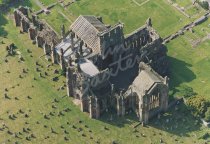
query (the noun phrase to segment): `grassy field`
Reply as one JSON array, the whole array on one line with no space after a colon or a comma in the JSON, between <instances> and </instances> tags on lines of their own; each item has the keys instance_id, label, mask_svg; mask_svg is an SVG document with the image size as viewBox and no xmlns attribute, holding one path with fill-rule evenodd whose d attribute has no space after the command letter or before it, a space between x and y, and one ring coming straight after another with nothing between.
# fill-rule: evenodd
<instances>
[{"instance_id":1,"label":"grassy field","mask_svg":"<svg viewBox=\"0 0 210 144\"><path fill-rule=\"evenodd\" d=\"M125 25L125 33L127 34L133 31L144 24L147 19L147 18L151 17L152 18L154 27L157 29L161 36L165 37L166 36L174 32L185 24L189 22L190 21L179 12L174 9L164 0L151 0L141 6L139 6L131 0L120 0L110 1L110 2L106 0L83 0L76 3L74 4L68 8L70 12L72 12L75 16L76 17L81 14L99 15L103 17L105 23L115 24L119 21L123 22Z\"/></svg>"},{"instance_id":2,"label":"grassy field","mask_svg":"<svg viewBox=\"0 0 210 144\"><path fill-rule=\"evenodd\" d=\"M210 31L210 26L209 28L210 20L209 20L195 28L194 29L194 33L188 32L179 38L172 41L168 44L167 45L169 53L172 68L171 69L172 74L171 79L171 86L175 95L179 95L179 88L186 84L193 88L199 95L202 95L209 99L210 99L210 94L209 96L210 91L209 86L210 88L210 77L208 76L210 72L210 40L205 40L202 42L200 42L198 46L194 47L192 46L192 42L194 42L199 39L201 40L206 36L207 36Z\"/></svg>"},{"instance_id":3,"label":"grassy field","mask_svg":"<svg viewBox=\"0 0 210 144\"><path fill-rule=\"evenodd\" d=\"M60 34L61 32L61 27L63 23L67 29L68 29L72 21L70 19L67 13L66 15L62 10L62 9L59 8L62 6L57 6L55 7L51 10L51 11L49 15L44 14L44 13L38 16L42 19L46 20L48 24L50 24L54 30Z\"/></svg>"},{"instance_id":4,"label":"grassy field","mask_svg":"<svg viewBox=\"0 0 210 144\"><path fill-rule=\"evenodd\" d=\"M155 0L151 0L141 6L137 5L136 3L131 0L117 0L113 1L109 0L82 0L78 1L65 9L65 11L60 5L56 6L56 10L52 10L52 13L48 15L42 15L41 17L46 19L52 26L54 26L56 31L60 33L60 25L66 20L61 17L53 11L60 11L69 17L73 21L80 15L94 15L99 16L99 15L103 17L105 23L114 25L116 23L120 21L125 24L125 33L127 34L133 31L143 25L150 16L152 18L154 27L158 30L161 36L165 37L174 32L191 21L182 14L169 5L169 3L165 0L161 0L157 1ZM43 0L44 1L39 0L46 5L49 4L49 1ZM36 7L34 4L36 0L32 0L32 7ZM56 23L52 23L52 19L58 19Z\"/></svg>"},{"instance_id":5,"label":"grassy field","mask_svg":"<svg viewBox=\"0 0 210 144\"><path fill-rule=\"evenodd\" d=\"M61 143L100 143L104 144L116 142L121 144L132 143L137 144L141 143L150 144L160 143L161 138L166 143L171 144L175 143L198 144L204 144L205 141L201 138L209 129L203 127L200 121L194 118L183 104L177 106L171 109L159 119L155 119L146 127L139 126L135 128L132 127L137 125L138 121L134 114L124 117L125 118L113 116L113 121L109 121L110 114L103 115L101 119L97 120L89 119L88 114L81 112L79 108L72 103L72 99L66 96L65 81L64 77L54 73L54 69L59 69L58 65L51 65L47 67L50 63L43 58L43 50L32 44L28 37L28 34L19 34L19 28L15 28L10 15L0 14L0 109L0 143L37 143L35 144ZM153 19L154 27L160 31L163 37L177 30L190 20L185 18L182 14L172 8L163 0L157 1L151 0L140 8L131 1L128 0L105 2L105 0L97 0L90 2L86 0L82 0L65 11L59 5L52 9L51 15L41 15L41 18L46 19L55 29L59 31L60 23L69 24L58 12L60 11L66 15L70 20L74 20L79 14L94 14L103 16L106 23L114 24L119 19L125 24L127 34L142 25L150 15ZM188 32L183 36L174 40L167 44L172 73L171 78L171 92L174 95L179 95L179 90L184 83L194 88L196 92L210 99L208 89L210 84L209 73L210 59L209 61L210 51L209 52L210 41L203 41L199 46L192 48L190 39L196 40L205 36L206 32L210 32L209 25L210 21L208 21L194 29L195 33ZM17 55L6 57L6 46L15 42ZM18 54L22 55L25 61L20 63ZM60 79L56 82L51 81L56 75ZM31 7L36 7L34 2L27 4ZM2 129L4 124L9 128ZM23 69L27 70L27 73L22 73ZM61 86L65 86L63 90L59 90ZM9 97L9 99L4 96L5 92ZM35 66L36 61L41 65ZM149 10L153 11L150 13L145 13ZM52 21L56 16L58 20ZM41 72L35 71L37 67ZM36 138L31 138L32 133ZM179 22L180 18L185 22ZM40 73L45 77L40 77ZM47 72L48 76L43 75ZM8 60L7 64L4 59Z\"/></svg>"}]
</instances>

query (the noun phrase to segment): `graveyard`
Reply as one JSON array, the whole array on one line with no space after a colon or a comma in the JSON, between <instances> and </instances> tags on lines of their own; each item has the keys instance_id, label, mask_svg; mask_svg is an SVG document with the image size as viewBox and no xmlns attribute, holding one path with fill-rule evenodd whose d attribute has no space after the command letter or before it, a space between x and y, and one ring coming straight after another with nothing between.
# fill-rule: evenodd
<instances>
[{"instance_id":1,"label":"graveyard","mask_svg":"<svg viewBox=\"0 0 210 144\"><path fill-rule=\"evenodd\" d=\"M0 8L0 143L47 143L97 143L105 144L109 143L116 144L132 143L137 144L141 143L150 144L163 143L170 144L175 143L198 144L204 144L210 141L209 134L210 136L209 128L204 126L199 118L192 115L185 104L181 101L171 108L164 114L159 115L150 121L149 124L142 126L139 122L134 113L120 117L114 114L108 112L104 114L98 119L90 119L88 114L80 111L80 108L72 102L73 98L66 95L66 79L63 75L59 65L46 60L42 49L33 44L29 38L27 33L20 33L20 29L14 25L13 10L21 5L30 7L35 13L55 3L51 9L49 14L42 13L38 14L39 19L43 19L61 38L61 33L60 29L63 24L68 29L75 19L80 15L91 15L102 16L105 23L110 24L114 24L119 21L123 23L125 28L124 34L128 34L140 26L144 24L147 18L151 17L154 27L163 39L173 34L194 21L208 12L197 5L193 5L190 0L183 1L179 0L117 0L81 0L77 1L67 0L62 1L54 0L38 0L20 1L12 3L5 9L1 7ZM209 75L210 71L210 21L209 19L202 23L185 32L181 35L165 44L168 51L168 57L170 64L170 86L169 99L181 98L183 93L182 90L186 85L192 88L196 92L198 97L203 96L208 101L210 101L209 91L210 81ZM188 17L174 7L174 3L180 7L184 7L184 12L191 17ZM0 1L0 6L3 2L4 1Z\"/></svg>"}]
</instances>

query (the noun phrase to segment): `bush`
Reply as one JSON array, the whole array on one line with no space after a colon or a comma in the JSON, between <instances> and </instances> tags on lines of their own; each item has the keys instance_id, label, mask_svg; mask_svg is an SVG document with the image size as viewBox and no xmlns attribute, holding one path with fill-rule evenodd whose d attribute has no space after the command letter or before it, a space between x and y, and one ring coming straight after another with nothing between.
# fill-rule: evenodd
<instances>
[{"instance_id":1,"label":"bush","mask_svg":"<svg viewBox=\"0 0 210 144\"><path fill-rule=\"evenodd\" d=\"M209 10L209 3L206 1L201 1L203 2L198 2L199 5L206 10Z\"/></svg>"},{"instance_id":2,"label":"bush","mask_svg":"<svg viewBox=\"0 0 210 144\"><path fill-rule=\"evenodd\" d=\"M193 88L190 87L186 85L184 85L182 86L180 91L182 96L185 98L187 98L197 95L196 91L195 93L193 89Z\"/></svg>"},{"instance_id":3,"label":"bush","mask_svg":"<svg viewBox=\"0 0 210 144\"><path fill-rule=\"evenodd\" d=\"M210 122L210 108L209 106L206 112L205 111L205 116L204 120L208 122Z\"/></svg>"},{"instance_id":4,"label":"bush","mask_svg":"<svg viewBox=\"0 0 210 144\"><path fill-rule=\"evenodd\" d=\"M204 117L205 115L205 113L210 105L210 101L208 101L202 96L192 96L194 97L190 97L187 101L186 103L189 109L192 113L194 116L199 117Z\"/></svg>"}]
</instances>

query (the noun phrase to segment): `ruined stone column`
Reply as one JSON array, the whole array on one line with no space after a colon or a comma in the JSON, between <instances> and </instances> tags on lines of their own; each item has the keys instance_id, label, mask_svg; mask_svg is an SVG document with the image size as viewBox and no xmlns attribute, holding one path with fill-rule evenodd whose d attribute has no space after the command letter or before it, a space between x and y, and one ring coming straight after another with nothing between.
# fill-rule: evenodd
<instances>
[{"instance_id":1,"label":"ruined stone column","mask_svg":"<svg viewBox=\"0 0 210 144\"><path fill-rule=\"evenodd\" d=\"M90 96L89 100L90 98L89 103L89 117L92 118L93 118L93 105L92 96Z\"/></svg>"},{"instance_id":2,"label":"ruined stone column","mask_svg":"<svg viewBox=\"0 0 210 144\"><path fill-rule=\"evenodd\" d=\"M55 56L56 53L55 48L55 46L53 42L51 45L51 59L52 63L57 63Z\"/></svg>"},{"instance_id":3,"label":"ruined stone column","mask_svg":"<svg viewBox=\"0 0 210 144\"><path fill-rule=\"evenodd\" d=\"M152 27L152 22L151 18L148 18L146 22L147 27Z\"/></svg>"},{"instance_id":4,"label":"ruined stone column","mask_svg":"<svg viewBox=\"0 0 210 144\"><path fill-rule=\"evenodd\" d=\"M19 10L26 16L28 17L28 8L26 7L21 6L17 9Z\"/></svg>"},{"instance_id":5,"label":"ruined stone column","mask_svg":"<svg viewBox=\"0 0 210 144\"><path fill-rule=\"evenodd\" d=\"M145 100L144 109L144 113L143 111L144 115L143 118L144 116L144 123L147 124L149 120L149 110L148 105L149 107L148 95L145 95Z\"/></svg>"},{"instance_id":6,"label":"ruined stone column","mask_svg":"<svg viewBox=\"0 0 210 144\"><path fill-rule=\"evenodd\" d=\"M36 27L37 23L37 15L32 14L32 21L33 25L35 25Z\"/></svg>"},{"instance_id":7,"label":"ruined stone column","mask_svg":"<svg viewBox=\"0 0 210 144\"><path fill-rule=\"evenodd\" d=\"M117 98L117 115L120 116L121 114L121 105L120 107L121 103L120 105L121 97L119 95Z\"/></svg>"},{"instance_id":8,"label":"ruined stone column","mask_svg":"<svg viewBox=\"0 0 210 144\"><path fill-rule=\"evenodd\" d=\"M31 25L29 29L28 28L29 37L31 40L35 40L37 34L36 29L35 27Z\"/></svg>"},{"instance_id":9,"label":"ruined stone column","mask_svg":"<svg viewBox=\"0 0 210 144\"><path fill-rule=\"evenodd\" d=\"M121 115L124 116L125 114L125 109L124 98L125 97L121 96Z\"/></svg>"},{"instance_id":10,"label":"ruined stone column","mask_svg":"<svg viewBox=\"0 0 210 144\"><path fill-rule=\"evenodd\" d=\"M43 48L44 41L42 37L37 36L36 39L37 46Z\"/></svg>"},{"instance_id":11,"label":"ruined stone column","mask_svg":"<svg viewBox=\"0 0 210 144\"><path fill-rule=\"evenodd\" d=\"M83 56L83 49L82 48L84 43L82 42L84 41L80 41L79 48L80 56Z\"/></svg>"},{"instance_id":12,"label":"ruined stone column","mask_svg":"<svg viewBox=\"0 0 210 144\"><path fill-rule=\"evenodd\" d=\"M168 107L168 92L169 94L168 90L169 92L168 87L165 86L161 91L160 94L160 100L161 106L160 106L162 111L165 111L163 112L167 111Z\"/></svg>"},{"instance_id":13,"label":"ruined stone column","mask_svg":"<svg viewBox=\"0 0 210 144\"><path fill-rule=\"evenodd\" d=\"M65 66L64 53L63 49L61 49L60 52L61 53L60 56L60 65L62 70L65 70Z\"/></svg>"},{"instance_id":14,"label":"ruined stone column","mask_svg":"<svg viewBox=\"0 0 210 144\"><path fill-rule=\"evenodd\" d=\"M142 101L144 99L139 99L139 121L142 122L143 120L143 112L144 110L143 107L144 109Z\"/></svg>"},{"instance_id":15,"label":"ruined stone column","mask_svg":"<svg viewBox=\"0 0 210 144\"><path fill-rule=\"evenodd\" d=\"M29 26L30 26L28 22L28 21L23 18L21 20L21 28L23 32L28 32Z\"/></svg>"},{"instance_id":16,"label":"ruined stone column","mask_svg":"<svg viewBox=\"0 0 210 144\"><path fill-rule=\"evenodd\" d=\"M18 10L14 10L14 18L16 27L21 25L20 20L21 19L17 11Z\"/></svg>"},{"instance_id":17,"label":"ruined stone column","mask_svg":"<svg viewBox=\"0 0 210 144\"><path fill-rule=\"evenodd\" d=\"M48 46L46 42L45 42L43 46L44 54L47 55L47 46Z\"/></svg>"},{"instance_id":18,"label":"ruined stone column","mask_svg":"<svg viewBox=\"0 0 210 144\"><path fill-rule=\"evenodd\" d=\"M74 42L74 33L72 32L70 33L71 41L71 46L73 49L75 45Z\"/></svg>"},{"instance_id":19,"label":"ruined stone column","mask_svg":"<svg viewBox=\"0 0 210 144\"><path fill-rule=\"evenodd\" d=\"M111 84L111 88L110 101L111 106L114 106L113 100L114 98L114 84Z\"/></svg>"},{"instance_id":20,"label":"ruined stone column","mask_svg":"<svg viewBox=\"0 0 210 144\"><path fill-rule=\"evenodd\" d=\"M24 31L24 20L25 19L21 18L20 22L20 26L23 33Z\"/></svg>"},{"instance_id":21,"label":"ruined stone column","mask_svg":"<svg viewBox=\"0 0 210 144\"><path fill-rule=\"evenodd\" d=\"M67 67L66 77L67 91L67 95L70 97L74 97L75 96L74 87L74 83L73 78L74 80L73 76L73 72L74 70L70 63L70 62L69 60L68 69Z\"/></svg>"},{"instance_id":22,"label":"ruined stone column","mask_svg":"<svg viewBox=\"0 0 210 144\"><path fill-rule=\"evenodd\" d=\"M89 102L87 98L85 97L81 97L81 111L84 112L88 112L89 111L88 107L89 109L88 103L89 105L88 101Z\"/></svg>"},{"instance_id":23,"label":"ruined stone column","mask_svg":"<svg viewBox=\"0 0 210 144\"><path fill-rule=\"evenodd\" d=\"M95 117L97 120L100 116L100 106L98 102L98 98L96 96L95 99L95 111L96 111L95 113Z\"/></svg>"}]
</instances>

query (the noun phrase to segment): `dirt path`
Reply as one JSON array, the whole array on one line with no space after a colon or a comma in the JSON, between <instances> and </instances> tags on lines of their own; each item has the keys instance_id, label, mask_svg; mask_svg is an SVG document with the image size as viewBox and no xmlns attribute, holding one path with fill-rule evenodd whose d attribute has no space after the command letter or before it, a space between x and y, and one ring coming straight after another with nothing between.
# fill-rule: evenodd
<instances>
[{"instance_id":1,"label":"dirt path","mask_svg":"<svg viewBox=\"0 0 210 144\"><path fill-rule=\"evenodd\" d=\"M134 3L139 6L143 6L145 4L151 0L147 0L141 3L139 3L135 0L133 0Z\"/></svg>"}]
</instances>

